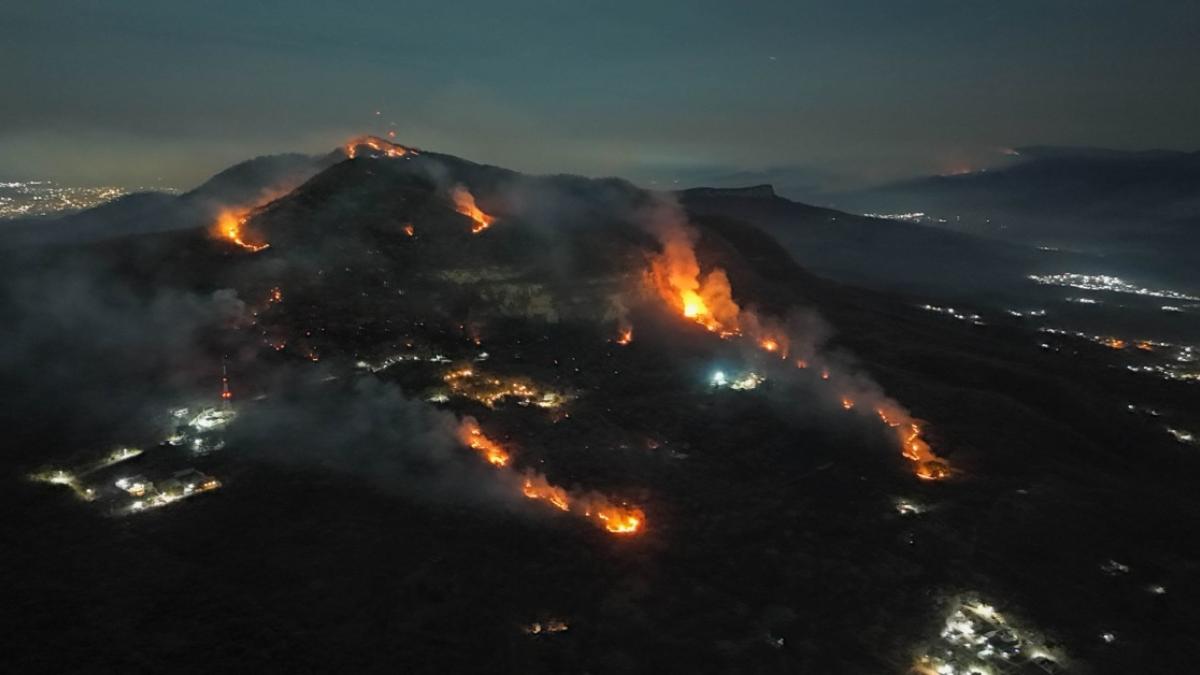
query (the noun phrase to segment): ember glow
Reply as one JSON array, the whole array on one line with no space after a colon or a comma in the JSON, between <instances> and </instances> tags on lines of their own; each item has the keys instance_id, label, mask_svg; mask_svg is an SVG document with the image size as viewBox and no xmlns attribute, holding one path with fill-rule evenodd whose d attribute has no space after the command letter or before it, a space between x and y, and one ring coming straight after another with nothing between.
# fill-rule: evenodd
<instances>
[{"instance_id":1,"label":"ember glow","mask_svg":"<svg viewBox=\"0 0 1200 675\"><path fill-rule=\"evenodd\" d=\"M483 434L475 418L467 417L461 423L459 429L459 435L461 442L479 453L491 464L498 467L503 467L509 465L511 459L508 453L497 443Z\"/></svg>"},{"instance_id":2,"label":"ember glow","mask_svg":"<svg viewBox=\"0 0 1200 675\"><path fill-rule=\"evenodd\" d=\"M484 212L476 205L475 198L465 186L458 185L453 190L451 195L457 212L470 218L475 223L472 227L472 233L477 234L489 228L494 221L494 217Z\"/></svg>"},{"instance_id":3,"label":"ember glow","mask_svg":"<svg viewBox=\"0 0 1200 675\"><path fill-rule=\"evenodd\" d=\"M615 341L617 345L625 346L631 344L633 340L633 331L632 327L628 327L621 330L620 331Z\"/></svg>"},{"instance_id":4,"label":"ember glow","mask_svg":"<svg viewBox=\"0 0 1200 675\"><path fill-rule=\"evenodd\" d=\"M534 473L526 474L522 487L523 494L530 499L546 501L562 511L570 511L570 500L565 490L549 483L544 476Z\"/></svg>"},{"instance_id":5,"label":"ember glow","mask_svg":"<svg viewBox=\"0 0 1200 675\"><path fill-rule=\"evenodd\" d=\"M346 143L343 147L348 159L354 159L361 154L391 158L403 157L414 152L410 149L375 136L361 136ZM360 153L363 146L373 152L367 153Z\"/></svg>"},{"instance_id":6,"label":"ember glow","mask_svg":"<svg viewBox=\"0 0 1200 675\"><path fill-rule=\"evenodd\" d=\"M640 531L645 522L645 514L640 508L613 503L605 496L592 492L572 494L565 489L552 483L541 473L526 470L521 479L521 492L527 499L544 502L563 512L573 513L585 517L604 529L615 534L634 534ZM460 424L458 432L461 442L475 451L497 469L510 469L511 457L507 451L483 432L474 418L465 417Z\"/></svg>"},{"instance_id":7,"label":"ember glow","mask_svg":"<svg viewBox=\"0 0 1200 675\"><path fill-rule=\"evenodd\" d=\"M639 533L645 522L645 515L642 510L636 507L615 504L602 495L591 493L572 495L562 488L551 483L542 474L530 472L525 475L522 485L522 492L529 499L547 502L559 510L580 515L590 520L610 533L626 535Z\"/></svg>"},{"instance_id":8,"label":"ember glow","mask_svg":"<svg viewBox=\"0 0 1200 675\"><path fill-rule=\"evenodd\" d=\"M250 252L255 253L267 249L270 245L265 242L252 242L245 239L244 226L249 217L249 209L241 210L224 209L218 216L213 232L216 237L232 243Z\"/></svg>"},{"instance_id":9,"label":"ember glow","mask_svg":"<svg viewBox=\"0 0 1200 675\"><path fill-rule=\"evenodd\" d=\"M946 478L950 475L950 467L945 461L935 455L929 445L922 437L922 426L898 408L891 410L881 407L876 410L878 415L885 424L894 429L900 442L903 456L914 463L914 474L922 480L934 481Z\"/></svg>"}]
</instances>

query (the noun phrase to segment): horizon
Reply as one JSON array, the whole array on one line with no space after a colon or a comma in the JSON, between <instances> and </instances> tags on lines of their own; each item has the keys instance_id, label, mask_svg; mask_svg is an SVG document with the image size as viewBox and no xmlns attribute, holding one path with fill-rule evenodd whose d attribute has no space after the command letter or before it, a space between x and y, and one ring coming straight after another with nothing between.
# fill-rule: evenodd
<instances>
[{"instance_id":1,"label":"horizon","mask_svg":"<svg viewBox=\"0 0 1200 675\"><path fill-rule=\"evenodd\" d=\"M780 165L760 167L736 168L713 166L693 167L675 174L644 171L628 175L608 174L589 175L567 171L530 172L538 176L577 175L592 179L618 178L647 189L670 191L702 187L731 188L771 185L779 196L796 200L836 193L837 189L798 191L791 184L779 185L772 177L797 172L802 175L811 175L811 171L804 167ZM1158 147L1139 149L1120 149L1086 145L1070 146L1048 145L1016 146L998 154L991 163L970 168L939 173L900 175L878 182L860 182L841 186L848 190L878 188L924 178L953 176L1001 168L1029 157L1021 151L1037 150L1055 150L1081 155L1091 153L1114 153L1124 155L1176 154L1187 155L1200 153L1200 149ZM316 158L326 151L304 152L282 149L235 160L189 184L119 184L115 182L74 182L43 176L0 175L0 188L46 184L64 188L95 189L105 188L123 190L127 193L154 191L181 193L197 188L223 172L240 164L267 157L297 154ZM447 154L437 149L405 143L399 138L387 139L385 133L378 137L398 145ZM498 162L487 162L468 156L458 156L462 159L518 170ZM343 144L335 143L329 146L328 152L335 152Z\"/></svg>"},{"instance_id":2,"label":"horizon","mask_svg":"<svg viewBox=\"0 0 1200 675\"><path fill-rule=\"evenodd\" d=\"M0 88L23 92L0 106L0 175L83 185L192 185L236 162L262 154L322 152L355 133L392 131L406 143L532 173L566 173L668 183L681 177L785 170L801 174L814 191L873 185L907 177L951 173L991 165L1010 146L1057 145L1127 149L1200 147L1200 130L1187 122L1200 116L1200 92L1191 84L1200 72L1200 55L1190 46L1200 22L1200 7L1164 0L1140 4L1135 11L1118 2L1045 4L1032 1L965 7L935 1L900 7L864 0L833 6L760 1L748 9L674 2L642 6L560 7L536 1L444 7L356 7L365 29L335 21L326 7L244 7L231 2L204 9L167 7L139 0L101 8L71 1L0 9L0 34L21 66L0 71Z\"/></svg>"}]
</instances>

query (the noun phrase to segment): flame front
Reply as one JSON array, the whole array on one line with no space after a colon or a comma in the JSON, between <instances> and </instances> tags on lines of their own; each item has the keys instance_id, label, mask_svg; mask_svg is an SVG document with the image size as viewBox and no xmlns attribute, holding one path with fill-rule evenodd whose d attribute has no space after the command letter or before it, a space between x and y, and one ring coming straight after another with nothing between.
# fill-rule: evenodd
<instances>
[{"instance_id":1,"label":"flame front","mask_svg":"<svg viewBox=\"0 0 1200 675\"><path fill-rule=\"evenodd\" d=\"M465 186L458 185L453 190L451 195L457 212L470 218L474 223L471 232L477 234L489 228L494 221L494 217L484 212L476 205L475 198Z\"/></svg>"},{"instance_id":2,"label":"flame front","mask_svg":"<svg viewBox=\"0 0 1200 675\"><path fill-rule=\"evenodd\" d=\"M880 405L876 412L880 419L895 430L901 446L902 456L914 463L914 473L919 479L932 481L947 478L951 472L948 464L934 453L929 445L922 437L922 428L919 422L912 420L908 414L899 409L888 409Z\"/></svg>"},{"instance_id":3,"label":"flame front","mask_svg":"<svg viewBox=\"0 0 1200 675\"><path fill-rule=\"evenodd\" d=\"M523 494L530 499L547 501L560 510L565 512L570 510L570 500L567 493L564 489L550 484L544 476L535 473L531 473L526 475L522 488Z\"/></svg>"},{"instance_id":4,"label":"flame front","mask_svg":"<svg viewBox=\"0 0 1200 675\"><path fill-rule=\"evenodd\" d=\"M237 210L225 209L220 212L214 228L214 234L219 238L223 239L251 252L258 252L270 247L269 243L259 243L249 242L244 239L244 226L249 217L249 210Z\"/></svg>"},{"instance_id":5,"label":"flame front","mask_svg":"<svg viewBox=\"0 0 1200 675\"><path fill-rule=\"evenodd\" d=\"M599 521L607 531L617 534L633 534L639 531L645 519L644 513L639 508L612 505L602 498L598 498L601 502L589 507L585 512L586 516L591 517Z\"/></svg>"},{"instance_id":6,"label":"flame front","mask_svg":"<svg viewBox=\"0 0 1200 675\"><path fill-rule=\"evenodd\" d=\"M506 467L510 461L510 456L500 445L483 434L476 421L468 416L460 425L459 434L461 442L477 452L495 467Z\"/></svg>"},{"instance_id":7,"label":"flame front","mask_svg":"<svg viewBox=\"0 0 1200 675\"><path fill-rule=\"evenodd\" d=\"M374 136L361 136L347 142L342 148L349 159L355 159L358 155L358 148L364 146L378 154L390 158L403 157L414 152L410 149Z\"/></svg>"},{"instance_id":8,"label":"flame front","mask_svg":"<svg viewBox=\"0 0 1200 675\"><path fill-rule=\"evenodd\" d=\"M575 513L591 520L613 534L634 534L640 532L646 520L644 512L636 507L614 504L602 495L591 492L573 495L563 488L553 484L542 474L528 470L521 480L521 492L528 499L546 502L562 512ZM477 452L497 469L508 469L511 459L509 454L497 443L485 435L474 418L466 417L461 421L458 432L461 442Z\"/></svg>"},{"instance_id":9,"label":"flame front","mask_svg":"<svg viewBox=\"0 0 1200 675\"><path fill-rule=\"evenodd\" d=\"M694 235L677 222L674 227L667 227L658 232L663 251L651 256L647 282L667 304L682 316L699 324L724 339L745 336L766 353L788 360L791 344L789 335L776 321L761 317L752 310L743 311L733 299L731 286L724 270L717 267L703 276L693 246ZM907 415L899 406L884 398L877 411L883 422L896 430L902 454L914 464L914 473L923 480L938 480L950 476L950 466L935 455L923 438L920 424ZM855 410L856 402L850 395L841 397L841 406L848 411ZM819 376L822 381L831 381L829 366L820 368ZM810 364L806 358L795 360L796 369L807 369Z\"/></svg>"}]
</instances>

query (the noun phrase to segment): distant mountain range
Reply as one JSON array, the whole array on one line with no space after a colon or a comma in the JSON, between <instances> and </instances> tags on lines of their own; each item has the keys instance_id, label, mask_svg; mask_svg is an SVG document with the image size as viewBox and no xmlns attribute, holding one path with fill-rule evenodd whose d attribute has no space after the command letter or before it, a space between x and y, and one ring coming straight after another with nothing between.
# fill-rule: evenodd
<instances>
[{"instance_id":1,"label":"distant mountain range","mask_svg":"<svg viewBox=\"0 0 1200 675\"><path fill-rule=\"evenodd\" d=\"M770 185L743 188L694 188L679 192L680 199L689 212L702 216L741 220L763 227L784 245L796 260L812 271L831 278L874 287L941 295L1000 289L1022 279L1025 275L1084 263L1088 258L1076 254L1048 251L914 222L867 217L792 201L776 195Z\"/></svg>"},{"instance_id":2,"label":"distant mountain range","mask_svg":"<svg viewBox=\"0 0 1200 675\"><path fill-rule=\"evenodd\" d=\"M925 177L827 197L821 203L859 213L924 213L927 220L945 228L1023 243L1068 248L1105 254L1126 264L1160 274L1165 269L1194 269L1200 262L1200 152L1156 150L1134 152L1087 148L1040 147L1018 148L1015 162L1003 167L958 175Z\"/></svg>"}]
</instances>

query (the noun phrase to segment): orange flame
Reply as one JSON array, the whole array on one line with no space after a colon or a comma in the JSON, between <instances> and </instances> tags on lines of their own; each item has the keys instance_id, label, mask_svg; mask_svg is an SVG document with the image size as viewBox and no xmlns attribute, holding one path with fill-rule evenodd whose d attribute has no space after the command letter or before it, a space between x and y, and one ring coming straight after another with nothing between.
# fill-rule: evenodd
<instances>
[{"instance_id":1,"label":"orange flame","mask_svg":"<svg viewBox=\"0 0 1200 675\"><path fill-rule=\"evenodd\" d=\"M738 320L740 308L732 298L731 288L724 269L716 268L703 277L690 240L684 231L670 233L664 239L662 252L652 257L648 280L664 301L683 316L726 338L737 335L741 332Z\"/></svg>"},{"instance_id":2,"label":"orange flame","mask_svg":"<svg viewBox=\"0 0 1200 675\"><path fill-rule=\"evenodd\" d=\"M572 498L566 490L550 483L543 475L530 471L525 476L522 486L523 494L529 499L545 501L564 512L576 512L592 520L609 532L616 534L633 534L639 532L645 521L645 514L640 508L613 504L606 497L593 493L582 494Z\"/></svg>"},{"instance_id":3,"label":"orange flame","mask_svg":"<svg viewBox=\"0 0 1200 675\"><path fill-rule=\"evenodd\" d=\"M456 211L474 221L471 232L477 234L487 229L496 220L492 216L479 209L471 192L465 186L458 185L453 190L451 195L454 202Z\"/></svg>"},{"instance_id":4,"label":"orange flame","mask_svg":"<svg viewBox=\"0 0 1200 675\"><path fill-rule=\"evenodd\" d=\"M237 210L225 209L220 212L214 228L214 235L253 253L264 250L270 246L268 243L256 243L244 241L243 228L249 217L249 210Z\"/></svg>"},{"instance_id":5,"label":"orange flame","mask_svg":"<svg viewBox=\"0 0 1200 675\"><path fill-rule=\"evenodd\" d=\"M342 148L349 159L357 158L360 147L366 147L378 154L390 158L403 157L413 152L411 149L374 136L361 136L347 142Z\"/></svg>"},{"instance_id":6,"label":"orange flame","mask_svg":"<svg viewBox=\"0 0 1200 675\"><path fill-rule=\"evenodd\" d=\"M920 423L914 421L901 409L887 409L881 405L876 411L881 420L890 427L895 428L901 447L902 456L914 463L914 472L918 478L931 481L943 479L949 476L951 472L948 463L936 456L927 442L921 437L922 429Z\"/></svg>"},{"instance_id":7,"label":"orange flame","mask_svg":"<svg viewBox=\"0 0 1200 675\"><path fill-rule=\"evenodd\" d=\"M676 222L659 233L663 251L650 257L650 269L646 275L647 282L667 304L680 314L724 338L739 336L745 332L763 350L787 359L790 347L787 334L772 321L762 319L752 311L743 312L733 299L731 286L724 270L716 267L703 277L694 249L692 236L686 228ZM916 464L915 474L923 480L939 480L950 475L950 467L935 455L921 436L921 427L914 421L908 421L907 415L898 410L889 412L879 407L878 414L885 423L898 430L903 455ZM852 410L856 403L846 395L841 402L844 409ZM821 368L820 379L827 381L831 379L829 368ZM810 364L803 358L794 361L797 368L806 369Z\"/></svg>"},{"instance_id":8,"label":"orange flame","mask_svg":"<svg viewBox=\"0 0 1200 675\"><path fill-rule=\"evenodd\" d=\"M639 532L646 519L643 511L638 508L613 504L605 497L592 492L572 497L568 491L549 482L544 475L531 471L525 473L521 485L522 494L528 499L546 502L561 511L578 513L591 520L608 531L617 534L631 534ZM503 469L509 466L511 457L500 445L485 435L474 418L466 417L460 423L458 432L461 442L477 452L496 468Z\"/></svg>"},{"instance_id":9,"label":"orange flame","mask_svg":"<svg viewBox=\"0 0 1200 675\"><path fill-rule=\"evenodd\" d=\"M593 518L600 522L607 531L617 534L632 534L638 532L645 520L645 516L641 509L634 507L617 506L609 503L603 497L594 498L599 502L587 507L585 511L585 516Z\"/></svg>"},{"instance_id":10,"label":"orange flame","mask_svg":"<svg viewBox=\"0 0 1200 675\"><path fill-rule=\"evenodd\" d=\"M1124 349L1127 345L1126 341L1115 337L1108 337L1103 339L1102 344L1113 349L1119 350Z\"/></svg>"},{"instance_id":11,"label":"orange flame","mask_svg":"<svg viewBox=\"0 0 1200 675\"><path fill-rule=\"evenodd\" d=\"M503 467L508 465L510 461L510 455L496 442L484 435L474 418L467 417L461 423L459 429L460 441L480 454L491 464L497 467Z\"/></svg>"},{"instance_id":12,"label":"orange flame","mask_svg":"<svg viewBox=\"0 0 1200 675\"><path fill-rule=\"evenodd\" d=\"M570 510L570 498L564 489L550 484L544 476L534 473L528 473L525 478L522 488L523 494L530 499L547 501L563 512Z\"/></svg>"},{"instance_id":13,"label":"orange flame","mask_svg":"<svg viewBox=\"0 0 1200 675\"><path fill-rule=\"evenodd\" d=\"M616 340L615 339L616 344L623 346L629 345L633 340L633 329L629 327L621 330Z\"/></svg>"},{"instance_id":14,"label":"orange flame","mask_svg":"<svg viewBox=\"0 0 1200 675\"><path fill-rule=\"evenodd\" d=\"M404 224L403 231L408 237L415 237L415 229L412 223Z\"/></svg>"}]
</instances>

